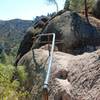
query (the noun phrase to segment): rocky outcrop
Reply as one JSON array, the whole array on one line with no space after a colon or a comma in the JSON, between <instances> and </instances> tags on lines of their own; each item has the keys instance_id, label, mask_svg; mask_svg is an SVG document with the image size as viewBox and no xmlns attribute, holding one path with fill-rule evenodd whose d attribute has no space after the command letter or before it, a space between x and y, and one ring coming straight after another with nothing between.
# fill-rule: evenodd
<instances>
[{"instance_id":1,"label":"rocky outcrop","mask_svg":"<svg viewBox=\"0 0 100 100\"><path fill-rule=\"evenodd\" d=\"M34 27L30 27L27 31L27 32L20 44L17 54L15 63L14 64L16 67L17 65L17 64L20 58L29 51L30 51L34 42L35 38L33 37L37 34L41 34L40 33L42 29L43 28L38 28L34 29ZM34 35L33 33L34 31Z\"/></svg>"},{"instance_id":2,"label":"rocky outcrop","mask_svg":"<svg viewBox=\"0 0 100 100\"><path fill-rule=\"evenodd\" d=\"M100 45L100 31L97 31L96 27L88 23L81 17L76 13L71 11L61 11L63 12L58 12L56 16L52 18L48 21L43 23L41 27L41 22L39 22L39 25L37 24L38 27L32 27L30 28L22 41L17 55L19 55L20 53L21 57L20 58L31 49L33 43L35 46L35 48L37 48L42 46L46 43L39 44L35 44L34 39L35 36L39 34L54 33L56 34L56 41L60 41L60 44L56 43L56 47L57 46L59 51L65 52L73 54L81 54L85 52L89 52L97 50L96 49L96 47ZM46 38L48 37L42 37L42 39L40 39L40 42L49 40ZM30 33L32 34L29 34ZM31 38L28 38L29 37ZM50 39L51 41L51 38Z\"/></svg>"},{"instance_id":3,"label":"rocky outcrop","mask_svg":"<svg viewBox=\"0 0 100 100\"><path fill-rule=\"evenodd\" d=\"M51 74L49 84L49 100L99 100L100 98L100 58L100 50L97 50L97 51L90 53L85 53L82 55L74 56L66 53L58 52L54 52L53 59ZM25 55L22 58L19 62L19 65L24 65L28 74L28 79L22 84L26 87L24 88L29 91L31 96L30 99L31 100L41 100L42 92L42 88L44 79L46 74L48 61L48 51L46 50L40 49L36 49L34 50L29 52Z\"/></svg>"}]
</instances>

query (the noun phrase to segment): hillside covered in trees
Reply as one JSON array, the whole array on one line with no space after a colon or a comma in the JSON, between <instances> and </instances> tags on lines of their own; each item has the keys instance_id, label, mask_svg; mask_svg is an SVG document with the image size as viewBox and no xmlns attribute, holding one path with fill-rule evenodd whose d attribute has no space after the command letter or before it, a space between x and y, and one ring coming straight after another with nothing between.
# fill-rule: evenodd
<instances>
[{"instance_id":1,"label":"hillside covered in trees","mask_svg":"<svg viewBox=\"0 0 100 100\"><path fill-rule=\"evenodd\" d=\"M32 21L24 20L16 19L12 19L14 20L5 21L1 20L0 23L0 52L2 48L3 49L4 49L9 53L11 48L12 48L16 47L17 43L18 45L19 43L22 39L25 33L25 32L29 26L30 27L32 25ZM7 50L8 48L8 52Z\"/></svg>"}]
</instances>

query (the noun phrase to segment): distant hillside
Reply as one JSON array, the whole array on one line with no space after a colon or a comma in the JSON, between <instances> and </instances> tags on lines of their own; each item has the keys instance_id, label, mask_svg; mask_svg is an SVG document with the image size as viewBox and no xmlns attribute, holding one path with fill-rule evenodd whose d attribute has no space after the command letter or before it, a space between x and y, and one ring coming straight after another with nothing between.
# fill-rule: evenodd
<instances>
[{"instance_id":1,"label":"distant hillside","mask_svg":"<svg viewBox=\"0 0 100 100\"><path fill-rule=\"evenodd\" d=\"M0 20L0 48L6 48L4 47L9 48L14 48L12 47L18 45L16 44L20 42L23 37L25 33L25 32L28 28L29 27L32 25L32 21L31 20L27 20L13 19L14 20L10 20L6 21Z\"/></svg>"}]
</instances>

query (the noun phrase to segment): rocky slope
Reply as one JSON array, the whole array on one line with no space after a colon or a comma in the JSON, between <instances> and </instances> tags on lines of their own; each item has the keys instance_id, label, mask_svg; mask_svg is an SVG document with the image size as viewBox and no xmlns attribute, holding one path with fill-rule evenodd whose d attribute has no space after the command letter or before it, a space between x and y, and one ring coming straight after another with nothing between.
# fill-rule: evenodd
<instances>
[{"instance_id":1,"label":"rocky slope","mask_svg":"<svg viewBox=\"0 0 100 100\"><path fill-rule=\"evenodd\" d=\"M100 98L100 50L97 50L97 51L90 53L85 53L81 55L75 56L69 54L56 51L54 53L53 58L52 69L49 84L49 100L99 100ZM42 88L44 79L46 74L48 61L48 51L46 50L40 49L36 49L34 50L29 52L25 55L22 58L19 63L19 65L24 65L28 74L28 79L23 84L28 91L29 91L31 95L30 100L43 100L41 99L42 95ZM28 100L27 98L26 100Z\"/></svg>"}]
</instances>

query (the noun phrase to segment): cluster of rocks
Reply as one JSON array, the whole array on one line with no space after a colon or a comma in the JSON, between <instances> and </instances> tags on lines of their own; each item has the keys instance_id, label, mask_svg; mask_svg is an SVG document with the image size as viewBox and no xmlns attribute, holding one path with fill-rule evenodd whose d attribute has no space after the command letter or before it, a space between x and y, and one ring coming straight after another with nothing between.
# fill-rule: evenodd
<instances>
[{"instance_id":1,"label":"cluster of rocks","mask_svg":"<svg viewBox=\"0 0 100 100\"><path fill-rule=\"evenodd\" d=\"M74 54L74 55L81 54L84 52L89 52L93 51L97 49L100 43L100 31L96 30L98 29L90 23L87 23L86 20L79 15L75 12L71 11L62 11L58 12L56 16L55 16L50 19L46 17L43 17L40 21L39 19L38 24L36 21L36 24L28 29L26 34L23 39L21 43L17 54L17 58L15 66L17 63L22 56L30 50L31 50L33 44L34 46L34 48L38 48L42 46L47 43L43 43L37 44L35 40L37 39L35 37L40 34L55 33L56 35L56 41L60 41L60 43L58 43L54 44L58 47L58 50L64 52ZM46 41L48 40L47 37L43 37L38 41L43 42L41 41ZM51 42L51 37L50 40Z\"/></svg>"}]
</instances>

